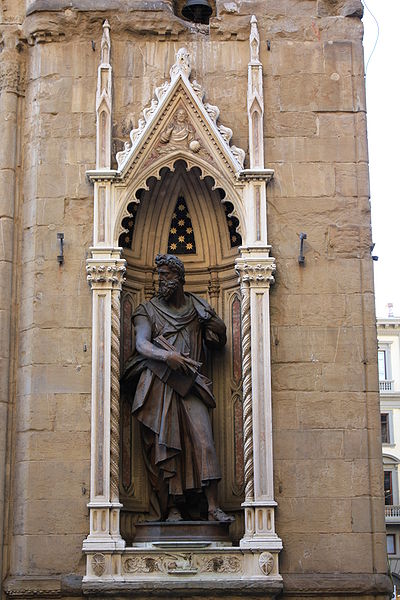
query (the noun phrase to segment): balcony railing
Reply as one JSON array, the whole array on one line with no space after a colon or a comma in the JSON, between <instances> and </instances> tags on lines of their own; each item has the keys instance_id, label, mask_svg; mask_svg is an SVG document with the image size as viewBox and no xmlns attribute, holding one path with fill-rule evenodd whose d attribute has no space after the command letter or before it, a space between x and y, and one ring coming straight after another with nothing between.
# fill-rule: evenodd
<instances>
[{"instance_id":1,"label":"balcony railing","mask_svg":"<svg viewBox=\"0 0 400 600\"><path fill-rule=\"evenodd\" d=\"M387 522L400 522L400 505L386 505L385 508L385 518Z\"/></svg>"},{"instance_id":2,"label":"balcony railing","mask_svg":"<svg viewBox=\"0 0 400 600\"><path fill-rule=\"evenodd\" d=\"M381 392L384 391L393 391L393 387L394 381L392 380L380 380L379 383L379 388Z\"/></svg>"}]
</instances>

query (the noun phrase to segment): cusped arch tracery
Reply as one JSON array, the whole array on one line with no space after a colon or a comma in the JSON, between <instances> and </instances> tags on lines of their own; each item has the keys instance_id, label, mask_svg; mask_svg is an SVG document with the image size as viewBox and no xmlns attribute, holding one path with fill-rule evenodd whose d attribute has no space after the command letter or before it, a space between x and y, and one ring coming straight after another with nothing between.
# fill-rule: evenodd
<instances>
[{"instance_id":1,"label":"cusped arch tracery","mask_svg":"<svg viewBox=\"0 0 400 600\"><path fill-rule=\"evenodd\" d=\"M156 164L144 174L134 180L126 182L124 186L118 186L115 191L117 207L115 213L115 219L113 229L113 236L119 246L126 247L132 243L132 228L137 226L136 216L139 205L150 191L159 186L165 178L166 174L175 175L178 169L181 180L184 170L187 175L187 184L193 188L194 183L190 183L194 174L200 186L204 183L215 195L223 206L231 248L237 247L247 233L242 229L245 221L241 190L215 170L204 164L198 162L194 163L189 157L175 156L167 162ZM197 192L193 190L191 196Z\"/></svg>"}]
</instances>

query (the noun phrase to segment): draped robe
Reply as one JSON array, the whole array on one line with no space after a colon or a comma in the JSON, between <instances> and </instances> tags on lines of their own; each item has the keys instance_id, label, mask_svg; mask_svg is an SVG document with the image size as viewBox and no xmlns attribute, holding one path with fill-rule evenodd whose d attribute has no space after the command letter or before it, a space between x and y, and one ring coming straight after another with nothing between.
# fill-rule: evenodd
<instances>
[{"instance_id":1,"label":"draped robe","mask_svg":"<svg viewBox=\"0 0 400 600\"><path fill-rule=\"evenodd\" d=\"M137 352L126 367L124 381L137 380L132 407L132 412L141 424L145 458L151 484L156 493L160 486L160 480L167 484L170 496L179 496L190 490L199 490L211 480L219 480L221 475L213 438L209 409L216 407L212 389L212 383L204 374L199 373L188 393L182 397L150 369L150 360ZM132 318L145 317L151 325L151 343L161 334L177 351L199 362L204 362L205 356L203 343L209 347L222 347L226 342L226 326L205 300L192 294L185 293L185 306L180 309L172 308L162 299L155 297L149 301L139 305Z\"/></svg>"}]
</instances>

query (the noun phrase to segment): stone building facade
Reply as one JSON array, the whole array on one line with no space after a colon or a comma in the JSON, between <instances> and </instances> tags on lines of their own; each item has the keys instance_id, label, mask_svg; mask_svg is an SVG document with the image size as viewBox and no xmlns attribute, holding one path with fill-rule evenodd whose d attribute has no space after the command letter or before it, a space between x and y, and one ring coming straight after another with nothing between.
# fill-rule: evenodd
<instances>
[{"instance_id":1,"label":"stone building facade","mask_svg":"<svg viewBox=\"0 0 400 600\"><path fill-rule=\"evenodd\" d=\"M196 24L180 17L184 0L4 0L1 6L0 113L2 131L0 213L1 330L0 357L0 543L3 598L138 597L249 597L386 598L391 594L387 569L380 434L376 334L373 292L362 35L362 4L357 0L211 0L210 24ZM132 348L131 314L137 303L155 293L154 254L180 250L187 269L187 289L207 298L228 325L228 347L211 362L218 406L214 416L214 434L223 472L220 493L222 508L236 516L229 545L135 546L135 524L146 516L149 500L138 435L118 379ZM182 205L190 238L179 241L177 212Z\"/></svg>"}]
</instances>

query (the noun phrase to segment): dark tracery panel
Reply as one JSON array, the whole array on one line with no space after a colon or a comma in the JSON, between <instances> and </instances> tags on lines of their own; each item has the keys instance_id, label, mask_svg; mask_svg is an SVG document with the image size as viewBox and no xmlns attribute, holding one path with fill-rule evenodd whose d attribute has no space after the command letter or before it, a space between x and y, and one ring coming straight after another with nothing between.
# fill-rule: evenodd
<instances>
[{"instance_id":1,"label":"dark tracery panel","mask_svg":"<svg viewBox=\"0 0 400 600\"><path fill-rule=\"evenodd\" d=\"M168 252L178 255L179 254L196 254L196 247L194 233L192 223L185 200L181 195L177 201L171 222L168 241Z\"/></svg>"}]
</instances>

